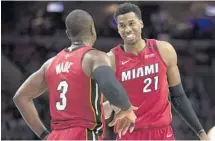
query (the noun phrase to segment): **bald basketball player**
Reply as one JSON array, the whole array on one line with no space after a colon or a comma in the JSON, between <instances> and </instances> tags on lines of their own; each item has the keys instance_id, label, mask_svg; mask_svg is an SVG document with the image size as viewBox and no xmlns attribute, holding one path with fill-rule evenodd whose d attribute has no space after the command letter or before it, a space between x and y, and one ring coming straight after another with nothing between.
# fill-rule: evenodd
<instances>
[{"instance_id":1,"label":"bald basketball player","mask_svg":"<svg viewBox=\"0 0 215 141\"><path fill-rule=\"evenodd\" d=\"M123 134L116 139L121 140L174 140L174 134L171 125L172 118L171 113L171 105L172 105L178 113L194 131L201 140L207 140L208 138L193 109L185 93L181 82L180 75L177 64L177 56L174 47L169 43L165 41L160 41L153 39L143 39L141 35L144 24L139 7L130 3L124 3L119 5L115 14L115 18L117 22L118 32L125 43L114 48L109 53L110 58L118 80L119 80L124 87L133 105L139 108L135 113L137 117L134 131L131 133L126 131L129 129L121 130L121 126L129 125L126 118L120 120L115 128L119 132ZM171 104L168 100L169 92L170 90ZM110 134L106 139L112 139L113 135ZM107 118L112 114L108 114L106 118ZM106 101L105 105L108 105Z\"/></svg>"},{"instance_id":2,"label":"bald basketball player","mask_svg":"<svg viewBox=\"0 0 215 141\"><path fill-rule=\"evenodd\" d=\"M116 116L115 121L122 118L127 117L132 125L135 121L136 117L134 113L126 93L122 86L116 79L112 70L108 56L104 53L97 50L92 47L96 39L96 33L94 23L92 17L86 12L82 10L73 10L67 17L65 22L67 30L66 32L72 43L72 45L58 53L57 55L44 63L41 68L31 75L21 86L16 93L13 99L22 116L27 124L40 139L57 140L94 140L99 138L102 134L102 130L103 126L102 121L102 109L100 105L101 100L101 91L112 104L121 108L122 112ZM49 90L49 96L51 120L51 134L46 128L40 119L33 101L47 90Z\"/></svg>"}]
</instances>

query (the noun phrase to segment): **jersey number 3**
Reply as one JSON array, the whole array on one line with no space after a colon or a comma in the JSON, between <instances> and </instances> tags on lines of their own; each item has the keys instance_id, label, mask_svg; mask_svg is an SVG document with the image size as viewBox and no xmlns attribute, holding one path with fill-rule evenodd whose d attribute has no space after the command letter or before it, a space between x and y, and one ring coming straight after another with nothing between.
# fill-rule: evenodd
<instances>
[{"instance_id":1,"label":"jersey number 3","mask_svg":"<svg viewBox=\"0 0 215 141\"><path fill-rule=\"evenodd\" d=\"M57 89L60 93L60 101L56 102L56 109L60 111L64 110L65 109L67 104L67 100L66 96L68 89L68 83L65 81L61 81L58 86Z\"/></svg>"},{"instance_id":2,"label":"jersey number 3","mask_svg":"<svg viewBox=\"0 0 215 141\"><path fill-rule=\"evenodd\" d=\"M146 78L144 81L143 93L151 92L153 90L157 90L158 88L158 76L155 76L153 80L153 78ZM155 86L150 86L153 85Z\"/></svg>"}]
</instances>

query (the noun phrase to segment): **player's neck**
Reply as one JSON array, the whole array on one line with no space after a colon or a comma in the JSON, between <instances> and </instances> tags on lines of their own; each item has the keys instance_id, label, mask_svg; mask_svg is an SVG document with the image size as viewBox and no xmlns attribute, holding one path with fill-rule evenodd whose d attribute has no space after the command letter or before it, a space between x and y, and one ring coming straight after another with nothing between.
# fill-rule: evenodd
<instances>
[{"instance_id":1,"label":"player's neck","mask_svg":"<svg viewBox=\"0 0 215 141\"><path fill-rule=\"evenodd\" d=\"M125 52L130 53L136 55L137 55L144 49L146 44L145 42L146 41L142 39L136 43L132 45L129 45L125 44L124 47Z\"/></svg>"},{"instance_id":2,"label":"player's neck","mask_svg":"<svg viewBox=\"0 0 215 141\"><path fill-rule=\"evenodd\" d=\"M85 46L92 46L92 43L87 41L72 41L72 43L70 47L68 48L70 51L76 48L82 47Z\"/></svg>"}]
</instances>

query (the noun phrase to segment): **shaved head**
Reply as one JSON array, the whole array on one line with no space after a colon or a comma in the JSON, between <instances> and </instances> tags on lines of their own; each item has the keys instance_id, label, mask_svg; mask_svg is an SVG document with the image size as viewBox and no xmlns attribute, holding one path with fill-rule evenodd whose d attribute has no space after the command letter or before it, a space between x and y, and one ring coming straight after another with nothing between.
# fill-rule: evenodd
<instances>
[{"instance_id":1,"label":"shaved head","mask_svg":"<svg viewBox=\"0 0 215 141\"><path fill-rule=\"evenodd\" d=\"M65 25L66 24L67 31L70 37L73 38L83 38L85 36L92 36L93 29L91 28L95 28L94 26L94 22L90 14L83 10L78 9L73 11L66 17Z\"/></svg>"}]
</instances>

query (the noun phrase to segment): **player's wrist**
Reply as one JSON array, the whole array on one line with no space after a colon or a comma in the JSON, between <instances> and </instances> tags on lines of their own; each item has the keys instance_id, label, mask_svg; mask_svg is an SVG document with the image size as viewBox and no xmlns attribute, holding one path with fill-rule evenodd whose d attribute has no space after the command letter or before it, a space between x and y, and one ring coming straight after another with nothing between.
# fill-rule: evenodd
<instances>
[{"instance_id":1,"label":"player's wrist","mask_svg":"<svg viewBox=\"0 0 215 141\"><path fill-rule=\"evenodd\" d=\"M205 129L201 129L198 133L198 135L202 134L203 133L207 133L203 130Z\"/></svg>"},{"instance_id":2,"label":"player's wrist","mask_svg":"<svg viewBox=\"0 0 215 141\"><path fill-rule=\"evenodd\" d=\"M208 140L208 138L207 134L204 130L205 129L203 129L198 132L198 137L202 140Z\"/></svg>"},{"instance_id":3,"label":"player's wrist","mask_svg":"<svg viewBox=\"0 0 215 141\"><path fill-rule=\"evenodd\" d=\"M39 137L42 141L43 140L47 138L47 136L51 133L47 130L44 130Z\"/></svg>"},{"instance_id":4,"label":"player's wrist","mask_svg":"<svg viewBox=\"0 0 215 141\"><path fill-rule=\"evenodd\" d=\"M120 109L123 111L128 112L133 111L133 108L131 104L129 107L125 109Z\"/></svg>"}]
</instances>

